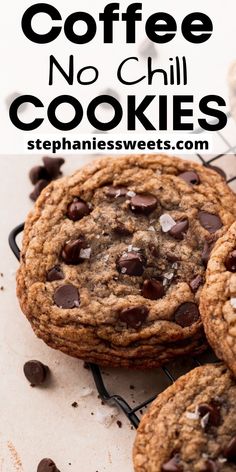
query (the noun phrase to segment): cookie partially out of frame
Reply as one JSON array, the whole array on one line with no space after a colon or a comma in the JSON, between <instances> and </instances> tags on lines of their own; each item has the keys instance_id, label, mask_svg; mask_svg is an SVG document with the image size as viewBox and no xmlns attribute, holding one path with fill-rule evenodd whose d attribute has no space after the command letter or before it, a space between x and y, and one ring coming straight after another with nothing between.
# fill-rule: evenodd
<instances>
[{"instance_id":1,"label":"cookie partially out of frame","mask_svg":"<svg viewBox=\"0 0 236 472\"><path fill-rule=\"evenodd\" d=\"M234 220L233 212L235 197L218 174L188 161L160 156L129 156L122 158L108 158L100 160L68 177L53 182L44 190L26 221L20 267L17 277L17 291L22 309L31 323L35 333L51 346L73 356L106 365L144 368L160 365L179 355L202 352L206 345L198 308L199 297L204 281L205 267L210 250L215 241ZM228 210L215 198L218 190L226 198Z\"/></svg>"},{"instance_id":2,"label":"cookie partially out of frame","mask_svg":"<svg viewBox=\"0 0 236 472\"><path fill-rule=\"evenodd\" d=\"M156 398L146 415L142 419L138 429L134 447L133 455L135 472L229 472L236 471L236 407L235 403L236 389L236 384L229 370L222 364L214 365L210 364L195 369L182 377Z\"/></svg>"},{"instance_id":3,"label":"cookie partially out of frame","mask_svg":"<svg viewBox=\"0 0 236 472\"><path fill-rule=\"evenodd\" d=\"M236 377L236 223L234 223L223 237L218 240L213 250L209 261L206 279L206 284L201 297L201 309L202 317L206 333L210 343L219 358L223 360L233 372Z\"/></svg>"}]
</instances>

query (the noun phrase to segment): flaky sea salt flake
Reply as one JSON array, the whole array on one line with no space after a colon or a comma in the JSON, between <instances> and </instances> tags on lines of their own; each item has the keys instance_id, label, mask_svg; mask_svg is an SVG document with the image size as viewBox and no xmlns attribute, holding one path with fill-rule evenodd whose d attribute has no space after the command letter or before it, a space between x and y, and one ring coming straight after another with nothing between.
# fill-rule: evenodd
<instances>
[{"instance_id":1,"label":"flaky sea salt flake","mask_svg":"<svg viewBox=\"0 0 236 472\"><path fill-rule=\"evenodd\" d=\"M89 259L91 255L91 248L87 248L85 249L81 249L80 252L80 258L85 259Z\"/></svg>"},{"instance_id":2,"label":"flaky sea salt flake","mask_svg":"<svg viewBox=\"0 0 236 472\"><path fill-rule=\"evenodd\" d=\"M176 222L174 220L171 216L167 214L162 214L159 219L162 230L165 233L171 230L172 227L175 226Z\"/></svg>"},{"instance_id":3,"label":"flaky sea salt flake","mask_svg":"<svg viewBox=\"0 0 236 472\"><path fill-rule=\"evenodd\" d=\"M231 297L230 301L231 305L235 310L236 308L236 297Z\"/></svg>"}]
</instances>

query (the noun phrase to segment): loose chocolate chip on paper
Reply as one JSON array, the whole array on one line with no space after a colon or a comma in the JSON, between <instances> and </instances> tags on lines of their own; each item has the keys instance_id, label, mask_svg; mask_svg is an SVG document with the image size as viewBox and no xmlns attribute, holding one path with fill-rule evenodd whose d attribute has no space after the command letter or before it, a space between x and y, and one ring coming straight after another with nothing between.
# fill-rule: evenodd
<instances>
[{"instance_id":1,"label":"loose chocolate chip on paper","mask_svg":"<svg viewBox=\"0 0 236 472\"><path fill-rule=\"evenodd\" d=\"M52 460L48 458L43 458L38 465L37 470L37 472L60 472L53 461Z\"/></svg>"},{"instance_id":2,"label":"loose chocolate chip on paper","mask_svg":"<svg viewBox=\"0 0 236 472\"><path fill-rule=\"evenodd\" d=\"M192 302L185 302L179 306L175 312L174 317L175 322L184 328L190 326L199 320L200 316L199 310L196 304Z\"/></svg>"},{"instance_id":3,"label":"loose chocolate chip on paper","mask_svg":"<svg viewBox=\"0 0 236 472\"><path fill-rule=\"evenodd\" d=\"M67 309L71 309L75 307L78 307L80 302L80 298L79 293L76 287L70 284L66 284L61 286L57 288L54 294L54 301L56 305L60 308Z\"/></svg>"},{"instance_id":4,"label":"loose chocolate chip on paper","mask_svg":"<svg viewBox=\"0 0 236 472\"><path fill-rule=\"evenodd\" d=\"M141 305L137 306L123 309L119 314L119 320L122 322L126 323L128 327L136 329L140 327L145 321L147 318L149 309L145 306Z\"/></svg>"},{"instance_id":5,"label":"loose chocolate chip on paper","mask_svg":"<svg viewBox=\"0 0 236 472\"><path fill-rule=\"evenodd\" d=\"M117 270L123 274L125 275L134 276L140 276L143 274L145 266L145 262L144 257L140 254L136 252L128 252L123 254L122 254L120 258L117 261Z\"/></svg>"},{"instance_id":6,"label":"loose chocolate chip on paper","mask_svg":"<svg viewBox=\"0 0 236 472\"><path fill-rule=\"evenodd\" d=\"M79 238L75 240L71 240L65 243L64 247L63 247L61 255L62 259L65 263L75 265L81 263L84 259L80 258L80 253L82 249L85 249L86 245L85 241L83 237L79 237Z\"/></svg>"},{"instance_id":7,"label":"loose chocolate chip on paper","mask_svg":"<svg viewBox=\"0 0 236 472\"><path fill-rule=\"evenodd\" d=\"M57 178L62 174L60 170L61 166L63 165L65 161L63 158L59 158L53 157L54 158L48 157L44 157L43 160L44 165L48 173L52 180Z\"/></svg>"},{"instance_id":8,"label":"loose chocolate chip on paper","mask_svg":"<svg viewBox=\"0 0 236 472\"><path fill-rule=\"evenodd\" d=\"M169 232L169 234L173 237L178 240L182 240L184 237L184 232L185 234L189 227L189 224L188 219L185 219L185 220L177 222L171 229Z\"/></svg>"},{"instance_id":9,"label":"loose chocolate chip on paper","mask_svg":"<svg viewBox=\"0 0 236 472\"><path fill-rule=\"evenodd\" d=\"M61 265L56 265L50 269L47 274L47 281L52 282L52 281L61 280L65 278L64 274L60 266Z\"/></svg>"},{"instance_id":10,"label":"loose chocolate chip on paper","mask_svg":"<svg viewBox=\"0 0 236 472\"><path fill-rule=\"evenodd\" d=\"M151 279L147 279L145 280L144 280L141 292L143 297L148 299L155 300L162 298L164 294L164 288L162 284L162 283L157 280Z\"/></svg>"},{"instance_id":11,"label":"loose chocolate chip on paper","mask_svg":"<svg viewBox=\"0 0 236 472\"><path fill-rule=\"evenodd\" d=\"M115 198L124 197L127 195L128 189L124 187L118 186L110 186L107 190L106 195L111 198Z\"/></svg>"},{"instance_id":12,"label":"loose chocolate chip on paper","mask_svg":"<svg viewBox=\"0 0 236 472\"><path fill-rule=\"evenodd\" d=\"M157 207L157 199L154 195L145 193L147 194L137 194L131 198L130 205L130 207L133 212L142 214L147 215L153 212Z\"/></svg>"},{"instance_id":13,"label":"loose chocolate chip on paper","mask_svg":"<svg viewBox=\"0 0 236 472\"><path fill-rule=\"evenodd\" d=\"M187 183L193 185L197 185L201 182L200 181L199 177L197 173L193 171L188 171L181 173L178 177L182 179Z\"/></svg>"},{"instance_id":14,"label":"loose chocolate chip on paper","mask_svg":"<svg viewBox=\"0 0 236 472\"><path fill-rule=\"evenodd\" d=\"M49 181L51 180L49 175L45 167L43 166L35 166L30 170L29 175L29 177L33 185L34 185L40 180L45 180Z\"/></svg>"},{"instance_id":15,"label":"loose chocolate chip on paper","mask_svg":"<svg viewBox=\"0 0 236 472\"><path fill-rule=\"evenodd\" d=\"M32 386L38 386L44 383L49 372L49 368L39 361L35 360L30 360L25 363L23 368L25 376Z\"/></svg>"},{"instance_id":16,"label":"loose chocolate chip on paper","mask_svg":"<svg viewBox=\"0 0 236 472\"><path fill-rule=\"evenodd\" d=\"M235 273L236 271L236 250L233 250L233 251L229 253L225 261L225 266L228 271Z\"/></svg>"},{"instance_id":17,"label":"loose chocolate chip on paper","mask_svg":"<svg viewBox=\"0 0 236 472\"><path fill-rule=\"evenodd\" d=\"M162 472L182 472L183 470L183 469L179 462L179 457L180 456L176 455L169 460L169 461L162 465Z\"/></svg>"},{"instance_id":18,"label":"loose chocolate chip on paper","mask_svg":"<svg viewBox=\"0 0 236 472\"><path fill-rule=\"evenodd\" d=\"M236 436L235 436L231 438L231 439L225 447L224 450L224 457L228 459L231 462L236 463Z\"/></svg>"},{"instance_id":19,"label":"loose chocolate chip on paper","mask_svg":"<svg viewBox=\"0 0 236 472\"><path fill-rule=\"evenodd\" d=\"M73 202L69 204L67 211L67 215L70 220L75 221L81 220L84 216L87 216L91 211L91 210L86 202L79 198L74 198Z\"/></svg>"},{"instance_id":20,"label":"loose chocolate chip on paper","mask_svg":"<svg viewBox=\"0 0 236 472\"><path fill-rule=\"evenodd\" d=\"M30 196L31 200L36 201L39 196L44 188L48 185L49 182L47 180L43 179L37 182L34 188L33 192L31 192Z\"/></svg>"},{"instance_id":21,"label":"loose chocolate chip on paper","mask_svg":"<svg viewBox=\"0 0 236 472\"><path fill-rule=\"evenodd\" d=\"M219 216L205 211L199 211L198 216L200 223L209 233L214 233L223 226L222 222Z\"/></svg>"},{"instance_id":22,"label":"loose chocolate chip on paper","mask_svg":"<svg viewBox=\"0 0 236 472\"><path fill-rule=\"evenodd\" d=\"M192 291L194 293L196 292L203 282L203 279L201 275L197 275L190 283L191 284L189 284Z\"/></svg>"}]
</instances>

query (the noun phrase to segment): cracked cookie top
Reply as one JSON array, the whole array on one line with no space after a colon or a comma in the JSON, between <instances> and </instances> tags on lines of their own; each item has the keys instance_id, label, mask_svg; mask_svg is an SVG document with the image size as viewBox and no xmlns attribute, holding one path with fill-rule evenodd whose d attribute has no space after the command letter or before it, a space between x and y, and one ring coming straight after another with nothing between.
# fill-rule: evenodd
<instances>
[{"instance_id":1,"label":"cracked cookie top","mask_svg":"<svg viewBox=\"0 0 236 472\"><path fill-rule=\"evenodd\" d=\"M105 350L108 355L130 346L130 356L145 355L151 356L152 345L164 349L164 343L184 341L199 334L201 325L198 306L199 298L205 276L205 267L213 244L234 220L233 215L221 205L207 184L199 183L203 178L200 173L208 174L209 170L201 169L186 171L186 164L179 170L179 160L169 159L169 169L174 168L178 176L162 172L159 167L165 168L166 157L133 156L124 158L101 160L71 176L52 183L42 193L26 223L20 269L18 275L18 293L23 310L31 321L36 332L48 342L63 350L71 350L80 358L79 341L86 352L85 340L87 335L87 351ZM222 183L218 175L213 173L217 181ZM137 349L142 346L142 353Z\"/></svg>"}]
</instances>

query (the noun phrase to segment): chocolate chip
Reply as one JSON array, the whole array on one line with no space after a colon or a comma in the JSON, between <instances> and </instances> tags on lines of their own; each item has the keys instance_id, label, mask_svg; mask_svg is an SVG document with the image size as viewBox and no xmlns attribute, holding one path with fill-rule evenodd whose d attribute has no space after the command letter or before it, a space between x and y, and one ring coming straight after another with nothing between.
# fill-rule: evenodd
<instances>
[{"instance_id":1,"label":"chocolate chip","mask_svg":"<svg viewBox=\"0 0 236 472\"><path fill-rule=\"evenodd\" d=\"M122 322L126 323L128 327L136 329L138 328L144 323L147 318L149 309L145 306L139 305L141 306L137 306L123 309L119 314L119 320Z\"/></svg>"},{"instance_id":2,"label":"chocolate chip","mask_svg":"<svg viewBox=\"0 0 236 472\"><path fill-rule=\"evenodd\" d=\"M179 177L185 181L187 183L193 185L197 185L201 182L200 181L199 177L197 173L193 171L187 171L182 173L177 177Z\"/></svg>"},{"instance_id":3,"label":"chocolate chip","mask_svg":"<svg viewBox=\"0 0 236 472\"><path fill-rule=\"evenodd\" d=\"M169 262L175 262L179 261L179 257L172 253L166 253L166 257Z\"/></svg>"},{"instance_id":4,"label":"chocolate chip","mask_svg":"<svg viewBox=\"0 0 236 472\"><path fill-rule=\"evenodd\" d=\"M69 204L67 211L67 215L69 219L73 221L77 221L88 215L91 211L87 203L82 200L83 199L78 198L74 198L73 202Z\"/></svg>"},{"instance_id":5,"label":"chocolate chip","mask_svg":"<svg viewBox=\"0 0 236 472\"><path fill-rule=\"evenodd\" d=\"M107 196L112 198L125 197L128 191L128 189L124 187L118 186L110 186L107 190L106 195L107 193Z\"/></svg>"},{"instance_id":6,"label":"chocolate chip","mask_svg":"<svg viewBox=\"0 0 236 472\"><path fill-rule=\"evenodd\" d=\"M175 322L184 328L190 326L199 320L200 316L200 314L198 308L196 304L192 302L185 302L179 306L175 312L174 316Z\"/></svg>"},{"instance_id":7,"label":"chocolate chip","mask_svg":"<svg viewBox=\"0 0 236 472\"><path fill-rule=\"evenodd\" d=\"M44 188L48 185L49 182L47 180L41 179L43 180L39 180L36 184L33 191L31 192L30 196L31 200L36 201L39 196Z\"/></svg>"},{"instance_id":8,"label":"chocolate chip","mask_svg":"<svg viewBox=\"0 0 236 472\"><path fill-rule=\"evenodd\" d=\"M79 293L76 287L70 284L66 284L61 286L57 288L54 294L54 301L56 305L60 308L67 309L71 309L75 307L78 307L80 302L80 298Z\"/></svg>"},{"instance_id":9,"label":"chocolate chip","mask_svg":"<svg viewBox=\"0 0 236 472\"><path fill-rule=\"evenodd\" d=\"M207 266L208 260L209 262L210 255L214 245L214 243L210 243L206 241L204 244L204 245L201 256L204 266Z\"/></svg>"},{"instance_id":10,"label":"chocolate chip","mask_svg":"<svg viewBox=\"0 0 236 472\"><path fill-rule=\"evenodd\" d=\"M204 467L203 472L218 472L219 470L218 464L215 461L211 460L207 460L204 465Z\"/></svg>"},{"instance_id":11,"label":"chocolate chip","mask_svg":"<svg viewBox=\"0 0 236 472\"><path fill-rule=\"evenodd\" d=\"M41 460L37 468L37 472L60 472L53 461L51 459L47 458Z\"/></svg>"},{"instance_id":12,"label":"chocolate chip","mask_svg":"<svg viewBox=\"0 0 236 472\"><path fill-rule=\"evenodd\" d=\"M209 403L202 403L198 405L198 412L200 417L202 418L208 414L210 414L209 415L206 427L213 426L219 426L221 419L220 411L220 407L216 402L213 402Z\"/></svg>"},{"instance_id":13,"label":"chocolate chip","mask_svg":"<svg viewBox=\"0 0 236 472\"><path fill-rule=\"evenodd\" d=\"M223 169L222 169L217 166L211 165L210 164L206 166L208 168L215 171L216 172L220 175L226 180L227 178L226 174Z\"/></svg>"},{"instance_id":14,"label":"chocolate chip","mask_svg":"<svg viewBox=\"0 0 236 472\"><path fill-rule=\"evenodd\" d=\"M39 361L35 360L32 360L25 363L23 368L25 376L32 386L38 386L44 383L49 372L49 368Z\"/></svg>"},{"instance_id":15,"label":"chocolate chip","mask_svg":"<svg viewBox=\"0 0 236 472\"><path fill-rule=\"evenodd\" d=\"M179 457L180 456L176 455L169 460L169 461L162 465L161 471L164 472L182 472L183 470L183 469L179 462Z\"/></svg>"},{"instance_id":16,"label":"chocolate chip","mask_svg":"<svg viewBox=\"0 0 236 472\"><path fill-rule=\"evenodd\" d=\"M228 271L235 273L236 271L236 250L233 250L233 251L229 253L225 261L225 266Z\"/></svg>"},{"instance_id":17,"label":"chocolate chip","mask_svg":"<svg viewBox=\"0 0 236 472\"><path fill-rule=\"evenodd\" d=\"M184 233L188 230L189 224L188 219L185 219L185 220L177 222L171 229L169 232L169 234L173 237L178 240L182 240L184 236Z\"/></svg>"},{"instance_id":18,"label":"chocolate chip","mask_svg":"<svg viewBox=\"0 0 236 472\"><path fill-rule=\"evenodd\" d=\"M130 236L128 235L132 234L128 228L126 228L126 226L122 223L118 223L117 226L116 225L113 229L113 232L120 236Z\"/></svg>"},{"instance_id":19,"label":"chocolate chip","mask_svg":"<svg viewBox=\"0 0 236 472\"><path fill-rule=\"evenodd\" d=\"M158 257L159 255L159 247L155 245L151 244L149 244L149 247L148 245L151 255L154 257Z\"/></svg>"},{"instance_id":20,"label":"chocolate chip","mask_svg":"<svg viewBox=\"0 0 236 472\"><path fill-rule=\"evenodd\" d=\"M51 178L51 179L55 179L61 175L62 175L61 171L60 170L61 166L64 164L65 160L62 158L58 158L44 157L43 160L43 162L47 172Z\"/></svg>"},{"instance_id":21,"label":"chocolate chip","mask_svg":"<svg viewBox=\"0 0 236 472\"><path fill-rule=\"evenodd\" d=\"M61 265L56 265L48 271L47 276L47 281L51 282L57 280L61 280L65 277L63 272L60 266Z\"/></svg>"},{"instance_id":22,"label":"chocolate chip","mask_svg":"<svg viewBox=\"0 0 236 472\"><path fill-rule=\"evenodd\" d=\"M193 293L195 293L203 282L202 276L201 275L197 275L190 283L190 285L189 283L191 289Z\"/></svg>"},{"instance_id":23,"label":"chocolate chip","mask_svg":"<svg viewBox=\"0 0 236 472\"><path fill-rule=\"evenodd\" d=\"M140 253L134 252L129 252L122 254L122 256L118 259L117 264L117 270L123 274L125 274L131 276L140 276L143 274L144 270L145 262L144 258Z\"/></svg>"},{"instance_id":24,"label":"chocolate chip","mask_svg":"<svg viewBox=\"0 0 236 472\"><path fill-rule=\"evenodd\" d=\"M164 293L164 288L162 284L157 280L151 279L147 279L145 280L144 280L142 288L142 296L145 298L153 300L156 300L163 297Z\"/></svg>"},{"instance_id":25,"label":"chocolate chip","mask_svg":"<svg viewBox=\"0 0 236 472\"><path fill-rule=\"evenodd\" d=\"M200 223L209 233L214 233L223 226L222 222L219 216L205 211L199 211L198 216Z\"/></svg>"},{"instance_id":26,"label":"chocolate chip","mask_svg":"<svg viewBox=\"0 0 236 472\"><path fill-rule=\"evenodd\" d=\"M79 238L75 240L71 240L65 243L65 244L62 250L61 256L63 260L65 263L75 265L80 263L84 260L80 257L80 253L81 249L85 249L86 245L85 241L83 237L79 237Z\"/></svg>"},{"instance_id":27,"label":"chocolate chip","mask_svg":"<svg viewBox=\"0 0 236 472\"><path fill-rule=\"evenodd\" d=\"M33 185L34 185L40 180L46 180L50 181L50 177L45 167L41 166L36 166L32 168L29 173L29 177Z\"/></svg>"},{"instance_id":28,"label":"chocolate chip","mask_svg":"<svg viewBox=\"0 0 236 472\"><path fill-rule=\"evenodd\" d=\"M133 212L142 214L147 215L153 212L157 207L157 199L154 195L145 193L147 194L137 194L133 197L131 199L130 203L130 207Z\"/></svg>"},{"instance_id":29,"label":"chocolate chip","mask_svg":"<svg viewBox=\"0 0 236 472\"><path fill-rule=\"evenodd\" d=\"M234 463L236 463L236 436L234 436L228 443L225 447L224 450L224 457L228 460Z\"/></svg>"}]
</instances>

